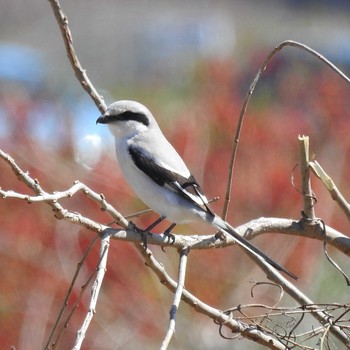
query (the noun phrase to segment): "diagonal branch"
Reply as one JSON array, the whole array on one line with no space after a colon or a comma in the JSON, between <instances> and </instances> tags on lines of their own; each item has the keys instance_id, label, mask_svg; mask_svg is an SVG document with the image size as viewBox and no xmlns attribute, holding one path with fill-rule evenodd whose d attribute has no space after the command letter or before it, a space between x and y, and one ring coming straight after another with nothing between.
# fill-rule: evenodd
<instances>
[{"instance_id":1,"label":"diagonal branch","mask_svg":"<svg viewBox=\"0 0 350 350\"><path fill-rule=\"evenodd\" d=\"M258 328L243 323L229 317L221 311L210 306L204 303L185 289L183 291L183 300L197 311L208 316L213 319L216 323L224 325L232 330L232 332L239 333L245 338L252 340L271 349L280 349L280 343L272 337L259 331ZM177 288L177 284L166 272L163 265L159 263L148 249L145 251L141 245L136 246L145 259L147 264L157 276L162 284L174 293ZM329 324L329 332L332 334L346 346L350 348L350 340L345 332L339 327L332 324L328 313L321 311L316 307L310 306L309 310L313 317L319 321L322 325ZM311 299L310 299L291 283L284 278L280 273L273 271L271 280L279 284L288 294L302 305L315 305ZM285 349L283 344L283 349Z\"/></svg>"},{"instance_id":2,"label":"diagonal branch","mask_svg":"<svg viewBox=\"0 0 350 350\"><path fill-rule=\"evenodd\" d=\"M231 156L229 164L227 185L226 189L224 206L223 208L222 217L226 218L231 198L233 174L237 155L241 131L242 131L243 123L247 108L256 86L263 73L274 56L284 48L289 46L295 48L300 49L310 54L318 59L325 64L345 81L350 84L350 78L345 75L342 71L318 52L303 44L290 40L288 40L281 43L272 50L266 58L259 68L257 73L246 94L240 113L233 142Z\"/></svg>"},{"instance_id":3,"label":"diagonal branch","mask_svg":"<svg viewBox=\"0 0 350 350\"><path fill-rule=\"evenodd\" d=\"M61 199L66 198L72 197L79 192L83 192L87 197L93 200L99 204L102 210L107 212L115 220L117 224L124 228L128 228L129 223L112 205L107 202L103 194L99 194L94 191L84 184L78 181L75 181L74 185L67 190L58 192L48 193L43 191L39 194L35 196L24 194L17 193L13 191L5 191L0 188L0 196L4 199L9 198L13 198L23 200L29 203L40 202L52 202L54 203Z\"/></svg>"},{"instance_id":4,"label":"diagonal branch","mask_svg":"<svg viewBox=\"0 0 350 350\"><path fill-rule=\"evenodd\" d=\"M67 210L60 204L56 200L52 200L47 202L54 212L54 216L58 219L65 219L65 220L75 224L78 224L90 230L97 232L102 232L104 228L101 224L88 218L84 217L78 213L72 213ZM40 185L38 180L30 177L28 173L23 171L16 163L14 159L9 155L0 149L0 158L4 159L10 166L12 170L18 179L18 180L22 182L36 194L44 197L48 195L48 194ZM14 198L19 197L13 191L9 191L5 192L0 189L0 195L2 195L2 198L8 198L14 196ZM23 199L28 199L25 195Z\"/></svg>"},{"instance_id":5,"label":"diagonal branch","mask_svg":"<svg viewBox=\"0 0 350 350\"><path fill-rule=\"evenodd\" d=\"M104 276L107 269L107 263L108 253L110 242L110 236L105 234L102 238L101 241L100 258L99 263L97 269L97 273L96 278L92 287L90 303L88 311L81 327L77 333L77 335L73 350L77 350L81 349L82 343L91 321L93 317L96 312L96 307L100 290L101 288Z\"/></svg>"},{"instance_id":6,"label":"diagonal branch","mask_svg":"<svg viewBox=\"0 0 350 350\"><path fill-rule=\"evenodd\" d=\"M68 304L69 299L73 290L73 287L75 283L80 272L82 266L99 236L99 234L97 234L91 241L82 258L79 262L77 266L76 270L71 282L60 310L58 314L54 324L52 328L44 349L50 349L52 339L54 335L62 316L64 311ZM56 347L60 337L61 336L57 336L55 343L54 341ZM63 333L63 329L62 328L61 334ZM87 283L84 284L87 285Z\"/></svg>"},{"instance_id":7,"label":"diagonal branch","mask_svg":"<svg viewBox=\"0 0 350 350\"><path fill-rule=\"evenodd\" d=\"M177 312L182 296L184 288L186 272L187 259L189 251L188 247L180 250L179 273L178 283L176 289L173 303L170 310L170 319L167 333L163 342L160 349L162 350L166 350L168 347L172 337L175 332L175 321Z\"/></svg>"},{"instance_id":8,"label":"diagonal branch","mask_svg":"<svg viewBox=\"0 0 350 350\"><path fill-rule=\"evenodd\" d=\"M51 6L60 29L65 46L67 55L73 69L76 77L85 91L86 91L93 100L101 113L104 113L106 109L106 106L104 102L103 97L99 94L90 81L85 70L81 65L77 56L74 49L72 36L68 24L68 19L61 9L59 1L55 0L48 0Z\"/></svg>"},{"instance_id":9,"label":"diagonal branch","mask_svg":"<svg viewBox=\"0 0 350 350\"><path fill-rule=\"evenodd\" d=\"M93 278L96 273L96 269L90 273L90 275L82 286L78 296L75 301L64 323L64 325L61 329L52 345L52 346L51 350L55 350L58 346L63 334L69 323L80 303L84 293L89 285ZM102 258L101 256L98 265L99 265ZM90 308L88 312L87 318L90 312ZM51 348L45 348L45 350L49 350ZM89 252L85 252L87 253L83 255L88 255Z\"/></svg>"},{"instance_id":10,"label":"diagonal branch","mask_svg":"<svg viewBox=\"0 0 350 350\"><path fill-rule=\"evenodd\" d=\"M213 319L217 324L224 325L232 331L232 332L240 334L245 338L249 339L255 342L263 345L270 349L277 350L285 350L285 346L283 344L273 337L265 334L256 327L238 321L223 312L223 311L210 306L199 299L185 289L182 291L182 298L186 303L197 311ZM175 293L177 288L177 284L167 273L163 265L156 260L149 249L145 250L142 245L135 245L144 258L148 267L155 273L161 283L172 292Z\"/></svg>"},{"instance_id":11,"label":"diagonal branch","mask_svg":"<svg viewBox=\"0 0 350 350\"><path fill-rule=\"evenodd\" d=\"M284 219L273 219L262 219L251 222L238 228L240 233L250 239L256 235L267 232L278 232L305 236L305 232L308 233L308 237L316 238L322 240L326 240L332 243L337 247L341 247L342 251L350 255L349 242L350 239L330 228L327 228L326 233L317 225L304 225L300 222ZM23 182L36 193L40 196L41 200L48 204L54 209L55 215L58 219L63 219L75 224L78 224L93 231L98 232L105 230L105 235L113 234L112 238L124 239L129 241L140 242L141 238L137 232L130 230L115 230L84 217L79 214L70 212L62 207L53 197L47 197L52 200L46 202L45 198L50 195L41 188L38 181L31 178L29 174L20 169L12 158L0 150L0 156L8 162L19 180ZM183 290L183 299L198 311L211 317L221 324L226 324L229 322L231 329L242 334L249 339L256 338L256 334L257 330L251 329L246 325L237 322L229 321L227 317L223 317L220 311L216 310L205 304L201 304L198 299L185 290ZM227 242L220 241L214 236L191 236L189 237L176 235L173 247L197 249L207 249L215 247L222 247L233 244L235 240L227 238ZM266 272L270 279L281 285L287 293L301 304L312 304L313 302L308 298L298 289L276 271L269 267L263 266L264 271ZM159 270L160 265L154 258L152 254L149 250L145 251L141 245L136 244L137 249L140 250L148 265L152 264L157 267L156 273L171 291L176 292L177 284L170 279L163 268ZM169 245L168 238L163 235L149 235L148 244ZM332 325L328 330L345 344L349 341L346 336L338 327ZM312 315L321 322L325 322L329 317L322 312L315 310ZM13 192L12 195L16 198L22 197ZM11 193L7 192L5 198L11 197ZM97 200L101 200L100 195L95 199L93 195L91 198ZM261 342L265 344L265 340L259 338ZM23 196L22 199L27 201L27 197ZM275 220L279 225L272 224ZM277 349L274 344L273 349ZM268 336L261 334L262 337Z\"/></svg>"},{"instance_id":12,"label":"diagonal branch","mask_svg":"<svg viewBox=\"0 0 350 350\"><path fill-rule=\"evenodd\" d=\"M310 160L309 165L314 173L323 183L330 194L333 200L337 201L336 202L347 217L349 221L350 219L350 205L339 190L331 178L324 170L319 163L315 160L316 161L311 161Z\"/></svg>"},{"instance_id":13,"label":"diagonal branch","mask_svg":"<svg viewBox=\"0 0 350 350\"><path fill-rule=\"evenodd\" d=\"M4 159L10 166L13 172L20 181L27 185L38 196L30 196L26 194L20 194L13 191L5 191L0 188L0 196L4 199L8 199L12 198L34 202L44 202L52 208L57 219L63 219L67 221L81 226L95 232L101 232L105 230L115 239L133 242L141 242L141 237L139 233L130 229L131 227L126 219L108 203L102 194L98 194L85 185L79 182L66 191L53 193L47 193L40 185L38 180L31 178L31 176L20 168L12 157L0 149L0 158ZM334 229L326 225L326 230L317 223L313 225L304 225L303 222L289 219L275 218L259 218L251 221L237 227L236 230L245 238L250 240L259 235L267 233L275 233L306 237L326 242L350 257L350 238ZM81 190L92 200L97 201L112 217L119 220L118 223L125 229L114 229L85 217L78 213L72 213L65 209L58 201L61 198L68 198ZM172 245L167 237L161 234L149 234L148 243L161 246L171 246L175 248L180 249L187 247L191 249L213 249L226 247L234 244L234 240L229 237L224 241L220 240L214 235L199 235L188 236L176 235Z\"/></svg>"}]
</instances>

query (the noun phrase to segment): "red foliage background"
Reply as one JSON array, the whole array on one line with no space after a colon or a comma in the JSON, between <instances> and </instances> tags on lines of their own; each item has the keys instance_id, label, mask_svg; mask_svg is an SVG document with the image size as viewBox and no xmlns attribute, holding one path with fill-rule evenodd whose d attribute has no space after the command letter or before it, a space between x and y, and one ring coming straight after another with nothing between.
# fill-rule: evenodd
<instances>
[{"instance_id":1,"label":"red foliage background","mask_svg":"<svg viewBox=\"0 0 350 350\"><path fill-rule=\"evenodd\" d=\"M311 136L311 147L319 161L336 181L346 197L350 197L346 184L350 174L349 149L349 87L336 75L317 61L310 62L281 55L268 69L259 83L246 116L235 173L231 204L228 219L234 226L262 216L300 218L301 196L291 184L290 177L298 160L297 137L299 133ZM94 234L77 226L55 220L49 206L42 203L28 204L18 200L0 200L0 259L1 263L0 294L1 299L0 340L3 349L9 349L12 345L19 349L43 347L61 305L77 264ZM166 135L182 155L209 197L222 197L213 207L219 214L222 209L234 132L244 96L259 64L254 53L251 58L252 66L243 68L233 64L231 59L200 61L192 73L192 79L185 88L189 94L174 107L171 100L157 97L158 86L151 98L138 91L135 95L153 111ZM8 153L48 191L66 190L77 179L106 196L107 200L125 215L145 208L133 195L120 174L113 154L105 152L91 171L74 162L74 144L69 126L75 119L63 101L39 92L28 92L19 84L6 94L2 94L0 103L9 131L0 141L1 148ZM172 297L145 266L132 244L112 241L107 271L95 317L85 340L84 349L122 348L154 348L163 337L168 320L168 311ZM252 302L249 292L252 280L263 280L264 276L237 247L222 250L191 252L185 286L204 301L223 309L236 304ZM254 242L300 277L299 287L310 292L322 287L321 243L299 238L265 234ZM213 344L227 344L218 336L216 326L183 304L179 312L174 348L197 348L199 338L202 348L212 348ZM327 224L344 231L349 225L320 184L314 180L314 189L317 197L316 212ZM30 136L33 125L45 124L47 115L36 108L48 102L56 114L55 125L62 141L57 144L45 144ZM111 220L96 204L81 194L61 202L69 209L105 223ZM87 291L63 337L60 348L70 348L88 307L89 295ZM71 307L87 277L95 269L98 259L99 247L97 243L82 270L69 303ZM0 161L0 184L2 189L30 193L13 175L4 161ZM176 278L177 254L170 248L165 253L151 247L172 275ZM177 226L175 233L192 233L213 232L204 226ZM259 296L265 302L274 302L274 290L270 289ZM145 216L137 221L139 225L147 225L154 216Z\"/></svg>"}]
</instances>

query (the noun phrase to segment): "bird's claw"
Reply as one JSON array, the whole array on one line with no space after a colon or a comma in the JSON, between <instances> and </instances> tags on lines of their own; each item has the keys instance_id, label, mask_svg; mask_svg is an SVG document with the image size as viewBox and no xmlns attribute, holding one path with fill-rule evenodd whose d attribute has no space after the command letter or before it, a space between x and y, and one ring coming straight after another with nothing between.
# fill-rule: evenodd
<instances>
[{"instance_id":1,"label":"bird's claw","mask_svg":"<svg viewBox=\"0 0 350 350\"><path fill-rule=\"evenodd\" d=\"M145 252L147 249L147 242L148 234L150 233L148 229L144 230L140 229L136 224L130 221L129 223L130 229L140 234L141 236L143 246Z\"/></svg>"},{"instance_id":2,"label":"bird's claw","mask_svg":"<svg viewBox=\"0 0 350 350\"><path fill-rule=\"evenodd\" d=\"M170 241L170 245L171 245L175 243L175 235L170 232L172 228L171 226L169 229L168 227L168 229L163 232L165 233L163 233L166 238L167 236L169 243ZM165 252L164 246L161 246L162 251Z\"/></svg>"},{"instance_id":3,"label":"bird's claw","mask_svg":"<svg viewBox=\"0 0 350 350\"><path fill-rule=\"evenodd\" d=\"M225 241L226 237L225 239L225 235L222 231L218 231L217 233L216 231L215 238L216 239L217 239L221 241Z\"/></svg>"},{"instance_id":4,"label":"bird's claw","mask_svg":"<svg viewBox=\"0 0 350 350\"><path fill-rule=\"evenodd\" d=\"M165 230L164 235L166 237L167 237L170 243L170 245L174 244L175 242L175 235L169 232L166 232Z\"/></svg>"}]
</instances>

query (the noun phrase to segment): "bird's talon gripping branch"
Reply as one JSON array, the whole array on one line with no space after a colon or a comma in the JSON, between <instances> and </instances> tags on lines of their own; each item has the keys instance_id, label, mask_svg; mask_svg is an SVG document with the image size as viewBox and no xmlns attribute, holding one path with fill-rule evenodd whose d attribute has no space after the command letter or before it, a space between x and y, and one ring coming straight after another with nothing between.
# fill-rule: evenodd
<instances>
[{"instance_id":1,"label":"bird's talon gripping branch","mask_svg":"<svg viewBox=\"0 0 350 350\"><path fill-rule=\"evenodd\" d=\"M140 234L141 235L141 239L145 250L147 249L147 239L149 232L149 228L148 228L145 230L140 229L134 222L130 221L129 222L129 229L135 232Z\"/></svg>"},{"instance_id":2,"label":"bird's talon gripping branch","mask_svg":"<svg viewBox=\"0 0 350 350\"><path fill-rule=\"evenodd\" d=\"M165 230L163 234L167 237L171 245L174 244L175 240L175 235L171 233L171 230L177 225L174 223L172 224Z\"/></svg>"},{"instance_id":3,"label":"bird's talon gripping branch","mask_svg":"<svg viewBox=\"0 0 350 350\"><path fill-rule=\"evenodd\" d=\"M167 236L169 241L171 245L175 243L175 235L171 233L166 234L164 235Z\"/></svg>"},{"instance_id":4,"label":"bird's talon gripping branch","mask_svg":"<svg viewBox=\"0 0 350 350\"><path fill-rule=\"evenodd\" d=\"M135 222L129 221L128 224L128 229L133 231L137 231L137 226L133 223Z\"/></svg>"},{"instance_id":5,"label":"bird's talon gripping branch","mask_svg":"<svg viewBox=\"0 0 350 350\"><path fill-rule=\"evenodd\" d=\"M144 246L144 251L148 250L147 249L147 245L148 237L149 232L140 232L142 240L143 248Z\"/></svg>"},{"instance_id":6,"label":"bird's talon gripping branch","mask_svg":"<svg viewBox=\"0 0 350 350\"><path fill-rule=\"evenodd\" d=\"M225 235L222 231L218 231L217 233L216 231L215 238L216 240L225 241Z\"/></svg>"}]
</instances>

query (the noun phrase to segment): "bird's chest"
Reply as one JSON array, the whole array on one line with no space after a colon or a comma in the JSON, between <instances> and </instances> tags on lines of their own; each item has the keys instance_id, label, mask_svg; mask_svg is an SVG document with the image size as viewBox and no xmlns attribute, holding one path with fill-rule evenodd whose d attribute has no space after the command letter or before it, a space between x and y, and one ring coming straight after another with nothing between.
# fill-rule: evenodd
<instances>
[{"instance_id":1,"label":"bird's chest","mask_svg":"<svg viewBox=\"0 0 350 350\"><path fill-rule=\"evenodd\" d=\"M149 192L155 191L157 187L155 182L137 167L133 160L129 151L129 146L127 142L116 142L116 153L119 167L124 177L130 186L137 195L144 201L149 197Z\"/></svg>"},{"instance_id":2,"label":"bird's chest","mask_svg":"<svg viewBox=\"0 0 350 350\"><path fill-rule=\"evenodd\" d=\"M178 199L174 192L167 189L162 186L160 186L141 170L136 166L129 152L128 144L124 144L116 143L116 153L120 169L128 183L138 197L151 208L163 216L167 217L174 222L180 222L180 218L182 219L184 215L182 212L182 208L178 205L177 201Z\"/></svg>"},{"instance_id":3,"label":"bird's chest","mask_svg":"<svg viewBox=\"0 0 350 350\"><path fill-rule=\"evenodd\" d=\"M138 183L143 180L142 179L141 175L139 175L139 170L134 163L129 151L129 146L127 142L116 142L116 154L119 166L120 169L128 183L133 187L136 185L133 183Z\"/></svg>"}]
</instances>

